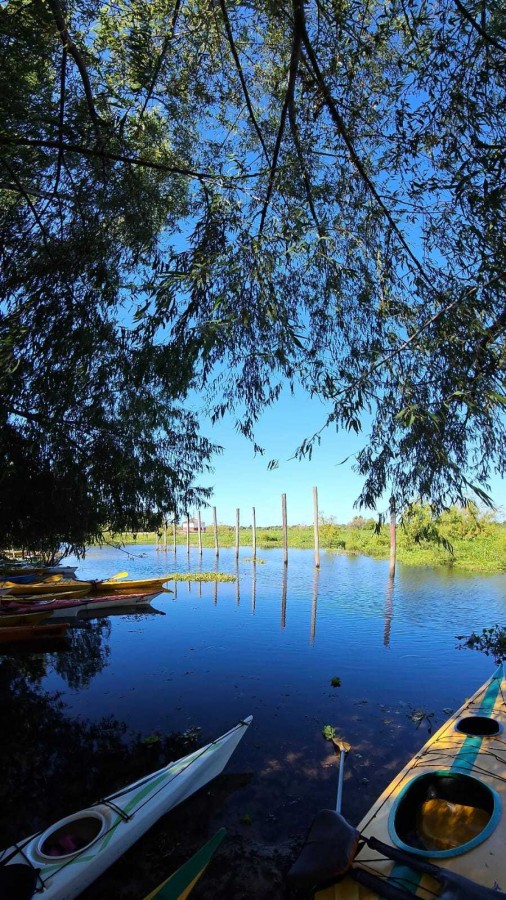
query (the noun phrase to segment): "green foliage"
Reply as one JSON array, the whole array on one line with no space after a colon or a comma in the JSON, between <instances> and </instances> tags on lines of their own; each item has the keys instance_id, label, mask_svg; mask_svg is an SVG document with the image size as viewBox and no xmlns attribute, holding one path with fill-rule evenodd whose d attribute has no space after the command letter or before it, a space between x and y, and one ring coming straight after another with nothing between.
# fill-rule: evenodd
<instances>
[{"instance_id":1,"label":"green foliage","mask_svg":"<svg viewBox=\"0 0 506 900\"><path fill-rule=\"evenodd\" d=\"M79 552L103 531L156 529L164 513L183 512L209 494L195 483L214 451L184 403L190 389L206 392L203 400L215 420L232 410L240 433L254 440L254 425L265 406L276 401L284 384L300 384L322 402L322 429L302 440L296 455L310 458L326 427L366 435L355 458L363 485L357 503L371 509L388 499L399 511L418 498L436 513L471 496L486 504L490 472L506 472L505 243L504 6L485 0L479 9L446 0L419 5L415 0L290 2L180 3L134 0L105 5L97 0L9 0L0 6L0 265L0 543L52 551L63 541ZM439 525L427 522L413 543L449 540ZM329 528L328 547L340 540Z\"/></svg>"},{"instance_id":2,"label":"green foliage","mask_svg":"<svg viewBox=\"0 0 506 900\"><path fill-rule=\"evenodd\" d=\"M330 683L332 687L340 687L341 685L341 681L340 677L336 676L334 676L333 678L332 676Z\"/></svg>"},{"instance_id":3,"label":"green foliage","mask_svg":"<svg viewBox=\"0 0 506 900\"><path fill-rule=\"evenodd\" d=\"M457 638L461 643L461 648L474 649L478 650L488 656L491 655L498 664L502 662L506 661L506 628L497 624L491 627L484 628L481 633L473 632L468 636L458 636Z\"/></svg>"},{"instance_id":4,"label":"green foliage","mask_svg":"<svg viewBox=\"0 0 506 900\"><path fill-rule=\"evenodd\" d=\"M325 725L322 731L322 735L325 740L331 740L338 735L337 734L336 730L333 726L329 725Z\"/></svg>"}]
</instances>

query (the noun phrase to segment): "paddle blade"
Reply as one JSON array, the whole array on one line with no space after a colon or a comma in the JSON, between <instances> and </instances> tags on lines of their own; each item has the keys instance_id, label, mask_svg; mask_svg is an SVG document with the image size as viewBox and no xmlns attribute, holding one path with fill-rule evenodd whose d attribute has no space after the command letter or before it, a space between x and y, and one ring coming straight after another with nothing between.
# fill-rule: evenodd
<instances>
[{"instance_id":1,"label":"paddle blade","mask_svg":"<svg viewBox=\"0 0 506 900\"><path fill-rule=\"evenodd\" d=\"M120 579L125 578L128 576L128 571L121 571L111 576L107 579L103 579L106 580L111 581L115 581Z\"/></svg>"},{"instance_id":2,"label":"paddle blade","mask_svg":"<svg viewBox=\"0 0 506 900\"><path fill-rule=\"evenodd\" d=\"M314 819L299 857L289 871L287 876L291 885L299 890L309 890L318 884L338 877L348 871L356 855L360 835L358 831L334 810L321 810Z\"/></svg>"}]
</instances>

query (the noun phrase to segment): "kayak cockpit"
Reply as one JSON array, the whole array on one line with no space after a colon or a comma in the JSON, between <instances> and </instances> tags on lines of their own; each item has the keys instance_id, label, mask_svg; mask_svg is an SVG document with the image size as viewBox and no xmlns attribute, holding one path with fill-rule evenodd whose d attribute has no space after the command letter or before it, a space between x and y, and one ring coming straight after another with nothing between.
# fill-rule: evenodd
<instances>
[{"instance_id":1,"label":"kayak cockpit","mask_svg":"<svg viewBox=\"0 0 506 900\"><path fill-rule=\"evenodd\" d=\"M502 732L502 726L497 720L488 716L480 715L466 716L458 720L455 725L455 729L460 733L471 736L482 737L492 737Z\"/></svg>"},{"instance_id":2,"label":"kayak cockpit","mask_svg":"<svg viewBox=\"0 0 506 900\"><path fill-rule=\"evenodd\" d=\"M48 862L67 858L80 853L93 843L105 831L106 823L104 818L99 812L90 809L81 814L70 816L43 832L38 842L37 849L37 857L42 861Z\"/></svg>"},{"instance_id":3,"label":"kayak cockpit","mask_svg":"<svg viewBox=\"0 0 506 900\"><path fill-rule=\"evenodd\" d=\"M455 771L428 772L412 779L401 792L392 806L389 822L390 837L396 845L412 853L424 856L445 858L462 854L484 841L495 828L500 817L500 801L496 792L473 776Z\"/></svg>"}]
</instances>

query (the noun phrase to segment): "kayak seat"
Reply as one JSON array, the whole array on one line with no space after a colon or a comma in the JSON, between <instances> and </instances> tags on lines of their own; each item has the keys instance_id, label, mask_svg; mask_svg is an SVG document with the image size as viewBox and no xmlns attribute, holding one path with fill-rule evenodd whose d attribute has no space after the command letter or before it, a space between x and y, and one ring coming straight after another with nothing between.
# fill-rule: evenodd
<instances>
[{"instance_id":1,"label":"kayak seat","mask_svg":"<svg viewBox=\"0 0 506 900\"><path fill-rule=\"evenodd\" d=\"M305 843L299 856L287 874L288 880L292 887L298 890L309 890L317 884L334 880L348 871L350 863L356 855L360 834L340 814L333 810L321 810L315 817L307 835Z\"/></svg>"},{"instance_id":2,"label":"kayak seat","mask_svg":"<svg viewBox=\"0 0 506 900\"><path fill-rule=\"evenodd\" d=\"M0 900L30 900L33 896L35 889L39 870L28 865L22 864L14 863L9 865L0 865Z\"/></svg>"}]
</instances>

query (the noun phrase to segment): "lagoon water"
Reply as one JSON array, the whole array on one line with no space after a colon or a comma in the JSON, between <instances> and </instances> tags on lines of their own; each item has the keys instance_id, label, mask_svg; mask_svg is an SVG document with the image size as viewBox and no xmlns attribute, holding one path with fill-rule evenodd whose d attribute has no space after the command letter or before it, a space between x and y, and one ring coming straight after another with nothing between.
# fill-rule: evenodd
<instances>
[{"instance_id":1,"label":"lagoon water","mask_svg":"<svg viewBox=\"0 0 506 900\"><path fill-rule=\"evenodd\" d=\"M161 593L151 605L163 615L139 613L105 617L73 626L71 651L48 656L40 689L61 694L66 716L96 722L110 716L124 723L131 732L149 736L200 727L202 743L217 736L251 713L255 720L226 770L248 775L217 809L209 809L211 827L225 825L229 830L277 846L301 834L319 808L335 804L338 759L322 736L323 727L330 724L353 747L346 761L343 813L356 823L392 776L461 703L491 675L495 661L479 652L459 649L457 637L506 620L506 577L464 577L451 572L399 566L393 588L388 581L388 562L324 552L317 571L312 551L290 550L286 567L280 550L260 550L255 564L248 548L242 548L237 562L234 550L203 550L178 548L176 554L138 545L121 551L113 548L92 549L78 565L77 577L106 577L126 568L131 578L177 572L223 572L238 576L236 582L167 582L173 593Z\"/></svg>"},{"instance_id":2,"label":"lagoon water","mask_svg":"<svg viewBox=\"0 0 506 900\"><path fill-rule=\"evenodd\" d=\"M142 734L183 730L197 724L206 739L216 736L250 713L255 723L231 762L234 767L269 773L269 778L303 780L305 769L310 773L315 808L333 798L332 761L320 731L329 723L355 748L348 772L350 806L359 813L379 791L391 770L425 741L429 727L439 726L491 673L495 663L480 652L459 649L456 637L506 620L506 577L465 577L448 572L399 566L393 588L389 586L388 562L323 552L319 571L315 568L312 551L291 549L286 567L280 550L260 550L255 565L247 548L242 548L237 562L234 550L203 550L178 548L176 554L138 545L127 553L110 548L90 551L78 569L78 577L104 577L126 568L131 578L175 572L217 571L237 575L237 582L168 582L174 594L160 594L151 605L166 615L134 615L107 617L101 637L103 667L85 683L72 686L53 669L42 686L61 692L69 714L95 719L112 715ZM331 679L338 678L341 686L332 687Z\"/></svg>"}]
</instances>

